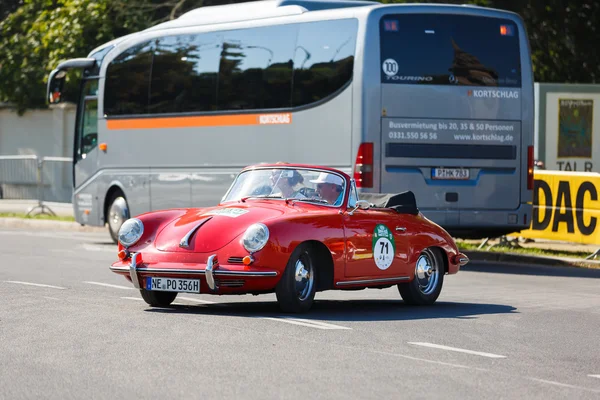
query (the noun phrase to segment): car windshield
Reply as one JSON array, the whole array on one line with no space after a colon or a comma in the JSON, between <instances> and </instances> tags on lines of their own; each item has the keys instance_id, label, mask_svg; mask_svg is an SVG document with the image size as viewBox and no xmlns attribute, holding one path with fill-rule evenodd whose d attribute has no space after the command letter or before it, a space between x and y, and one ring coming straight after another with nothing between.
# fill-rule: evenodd
<instances>
[{"instance_id":1,"label":"car windshield","mask_svg":"<svg viewBox=\"0 0 600 400\"><path fill-rule=\"evenodd\" d=\"M236 201L243 199L260 198L291 199L333 206L340 206L343 201L346 184L344 179L339 175L334 173L313 169L277 167L277 168L247 170L238 176L221 202Z\"/></svg>"}]
</instances>

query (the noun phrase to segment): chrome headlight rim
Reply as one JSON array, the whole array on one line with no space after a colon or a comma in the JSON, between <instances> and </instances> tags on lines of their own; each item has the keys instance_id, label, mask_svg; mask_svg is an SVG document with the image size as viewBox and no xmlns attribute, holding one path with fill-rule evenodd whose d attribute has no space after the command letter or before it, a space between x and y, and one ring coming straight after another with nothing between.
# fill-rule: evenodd
<instances>
[{"instance_id":1,"label":"chrome headlight rim","mask_svg":"<svg viewBox=\"0 0 600 400\"><path fill-rule=\"evenodd\" d=\"M143 223L140 219L136 218L130 218L125 221L121 226L118 233L118 240L126 249L137 243L142 236L144 232L144 227ZM133 236L128 238L127 236L133 233ZM132 232L137 228L137 233Z\"/></svg>"},{"instance_id":2,"label":"chrome headlight rim","mask_svg":"<svg viewBox=\"0 0 600 400\"><path fill-rule=\"evenodd\" d=\"M241 243L245 250L252 254L257 252L261 250L265 247L268 242L270 237L270 233L268 228L265 224L261 223L253 223L247 228L242 236ZM260 241L253 247L250 242L256 239L257 234L261 233L262 230L264 238ZM252 237L249 236L252 235Z\"/></svg>"}]
</instances>

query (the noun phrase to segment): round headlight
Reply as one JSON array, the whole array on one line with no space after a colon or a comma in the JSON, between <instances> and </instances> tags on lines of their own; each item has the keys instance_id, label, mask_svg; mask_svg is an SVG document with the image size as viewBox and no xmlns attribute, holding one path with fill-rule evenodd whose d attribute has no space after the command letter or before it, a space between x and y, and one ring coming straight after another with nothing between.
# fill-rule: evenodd
<instances>
[{"instance_id":1,"label":"round headlight","mask_svg":"<svg viewBox=\"0 0 600 400\"><path fill-rule=\"evenodd\" d=\"M139 219L135 218L131 218L124 222L119 230L118 239L123 246L128 247L136 243L140 239L142 235L144 230L143 223Z\"/></svg>"},{"instance_id":2,"label":"round headlight","mask_svg":"<svg viewBox=\"0 0 600 400\"><path fill-rule=\"evenodd\" d=\"M248 252L252 253L261 250L266 244L269 238L269 230L264 224L260 223L255 223L247 228L244 234L242 239L242 243L244 247Z\"/></svg>"}]
</instances>

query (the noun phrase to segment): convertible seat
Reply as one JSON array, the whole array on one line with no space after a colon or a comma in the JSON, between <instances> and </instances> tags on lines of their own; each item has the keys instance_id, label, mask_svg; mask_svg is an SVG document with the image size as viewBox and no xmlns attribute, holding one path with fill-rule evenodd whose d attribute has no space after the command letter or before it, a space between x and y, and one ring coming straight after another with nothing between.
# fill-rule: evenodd
<instances>
[{"instance_id":1,"label":"convertible seat","mask_svg":"<svg viewBox=\"0 0 600 400\"><path fill-rule=\"evenodd\" d=\"M379 208L389 208L393 209L399 213L407 214L418 215L419 211L416 204L416 200L413 191L405 191L397 194L383 193L360 193L359 199L369 201L372 205L372 207Z\"/></svg>"}]
</instances>

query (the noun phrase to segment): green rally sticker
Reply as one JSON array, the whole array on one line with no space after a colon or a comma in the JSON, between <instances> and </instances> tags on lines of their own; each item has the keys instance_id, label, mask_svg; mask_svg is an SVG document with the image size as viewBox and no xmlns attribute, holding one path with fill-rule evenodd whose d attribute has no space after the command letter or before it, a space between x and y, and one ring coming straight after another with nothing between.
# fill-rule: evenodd
<instances>
[{"instance_id":1,"label":"green rally sticker","mask_svg":"<svg viewBox=\"0 0 600 400\"><path fill-rule=\"evenodd\" d=\"M392 263L395 253L395 245L392 232L383 224L378 224L375 228L373 238L373 251L375 263L379 269L386 270Z\"/></svg>"}]
</instances>

